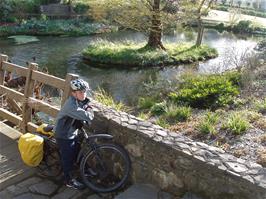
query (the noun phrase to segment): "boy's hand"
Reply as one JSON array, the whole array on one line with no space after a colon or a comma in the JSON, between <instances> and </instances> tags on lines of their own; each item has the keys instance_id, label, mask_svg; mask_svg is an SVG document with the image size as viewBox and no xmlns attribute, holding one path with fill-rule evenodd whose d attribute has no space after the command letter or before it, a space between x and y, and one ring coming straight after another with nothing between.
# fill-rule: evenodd
<instances>
[{"instance_id":1,"label":"boy's hand","mask_svg":"<svg viewBox=\"0 0 266 199\"><path fill-rule=\"evenodd\" d=\"M84 108L87 112L90 108L92 111L92 106L91 106L88 104L87 103L84 107Z\"/></svg>"},{"instance_id":2,"label":"boy's hand","mask_svg":"<svg viewBox=\"0 0 266 199\"><path fill-rule=\"evenodd\" d=\"M92 108L89 104L90 102L89 98L86 98L83 102L82 100L83 105L83 109L87 111L88 109L92 109Z\"/></svg>"}]
</instances>

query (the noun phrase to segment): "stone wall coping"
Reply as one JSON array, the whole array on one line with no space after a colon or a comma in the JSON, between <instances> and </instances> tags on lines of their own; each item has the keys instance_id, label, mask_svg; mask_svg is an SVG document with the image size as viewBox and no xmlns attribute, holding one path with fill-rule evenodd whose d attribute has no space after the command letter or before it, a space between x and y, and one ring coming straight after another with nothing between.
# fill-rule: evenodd
<instances>
[{"instance_id":1,"label":"stone wall coping","mask_svg":"<svg viewBox=\"0 0 266 199\"><path fill-rule=\"evenodd\" d=\"M236 157L230 154L219 148L205 144L206 143L198 142L194 141L187 137L181 135L176 132L172 132L150 122L146 121L124 112L118 112L113 109L99 104L100 103L93 102L95 111L96 114L100 114L112 122L127 128L131 130L132 133L141 134L145 137L152 139L154 141L171 148L188 156L196 159L203 164L210 165L216 168L222 172L224 172L233 177L248 181L253 184L262 188L266 190L266 168L264 168L260 165L256 163Z\"/></svg>"}]
</instances>

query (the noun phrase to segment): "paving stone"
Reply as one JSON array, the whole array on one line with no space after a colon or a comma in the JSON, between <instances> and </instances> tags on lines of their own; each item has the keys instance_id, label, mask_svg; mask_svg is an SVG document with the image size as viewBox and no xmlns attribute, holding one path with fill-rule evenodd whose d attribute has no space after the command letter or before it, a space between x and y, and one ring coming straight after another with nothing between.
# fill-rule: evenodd
<instances>
[{"instance_id":1,"label":"paving stone","mask_svg":"<svg viewBox=\"0 0 266 199\"><path fill-rule=\"evenodd\" d=\"M22 187L29 187L29 186L37 183L41 181L42 179L38 177L32 177L30 178L25 180L18 184L17 186Z\"/></svg>"},{"instance_id":2,"label":"paving stone","mask_svg":"<svg viewBox=\"0 0 266 199\"><path fill-rule=\"evenodd\" d=\"M16 185L12 185L6 188L6 190L7 190L15 196L19 195L20 194L24 193L28 191L28 187L24 186L26 187L21 187Z\"/></svg>"},{"instance_id":3,"label":"paving stone","mask_svg":"<svg viewBox=\"0 0 266 199\"><path fill-rule=\"evenodd\" d=\"M73 199L84 199L88 196L92 195L92 192L88 189L86 189L82 191L78 191L78 194L76 194L72 197L70 198Z\"/></svg>"},{"instance_id":4,"label":"paving stone","mask_svg":"<svg viewBox=\"0 0 266 199\"><path fill-rule=\"evenodd\" d=\"M130 187L124 192L115 197L114 199L157 199L158 191L159 191L155 186L148 184L135 184Z\"/></svg>"},{"instance_id":5,"label":"paving stone","mask_svg":"<svg viewBox=\"0 0 266 199\"><path fill-rule=\"evenodd\" d=\"M204 199L200 197L199 197L196 195L192 193L188 192L180 199Z\"/></svg>"},{"instance_id":6,"label":"paving stone","mask_svg":"<svg viewBox=\"0 0 266 199\"><path fill-rule=\"evenodd\" d=\"M166 192L159 192L158 197L158 199L174 199L176 198L172 195Z\"/></svg>"},{"instance_id":7,"label":"paving stone","mask_svg":"<svg viewBox=\"0 0 266 199\"><path fill-rule=\"evenodd\" d=\"M86 198L87 199L102 199L102 198L95 194L92 195Z\"/></svg>"},{"instance_id":8,"label":"paving stone","mask_svg":"<svg viewBox=\"0 0 266 199\"><path fill-rule=\"evenodd\" d=\"M20 195L12 199L49 199L49 197L35 194L31 193L27 193Z\"/></svg>"},{"instance_id":9,"label":"paving stone","mask_svg":"<svg viewBox=\"0 0 266 199\"><path fill-rule=\"evenodd\" d=\"M39 193L44 195L48 195L48 196L55 192L58 187L56 184L51 181L47 180L43 181L39 183L33 185L29 187L30 191L34 193Z\"/></svg>"},{"instance_id":10,"label":"paving stone","mask_svg":"<svg viewBox=\"0 0 266 199\"><path fill-rule=\"evenodd\" d=\"M64 186L60 188L57 194L52 197L52 199L69 199L78 194L79 191L71 188L68 188Z\"/></svg>"},{"instance_id":11,"label":"paving stone","mask_svg":"<svg viewBox=\"0 0 266 199\"><path fill-rule=\"evenodd\" d=\"M13 196L9 191L5 190L4 190L0 192L0 199L9 199L13 198Z\"/></svg>"}]
</instances>

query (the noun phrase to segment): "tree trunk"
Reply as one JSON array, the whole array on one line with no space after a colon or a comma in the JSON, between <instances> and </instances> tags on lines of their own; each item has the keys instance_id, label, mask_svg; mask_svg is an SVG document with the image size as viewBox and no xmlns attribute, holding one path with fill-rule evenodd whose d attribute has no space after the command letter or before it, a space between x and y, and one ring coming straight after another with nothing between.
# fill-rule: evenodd
<instances>
[{"instance_id":1,"label":"tree trunk","mask_svg":"<svg viewBox=\"0 0 266 199\"><path fill-rule=\"evenodd\" d=\"M162 26L160 16L160 0L154 0L152 11L152 24L150 29L149 38L147 46L156 49L161 49L165 50L165 48L163 45L161 40L162 36Z\"/></svg>"},{"instance_id":2,"label":"tree trunk","mask_svg":"<svg viewBox=\"0 0 266 199\"><path fill-rule=\"evenodd\" d=\"M198 31L196 43L196 46L200 46L201 45L203 36L204 28L201 20L198 20Z\"/></svg>"}]
</instances>

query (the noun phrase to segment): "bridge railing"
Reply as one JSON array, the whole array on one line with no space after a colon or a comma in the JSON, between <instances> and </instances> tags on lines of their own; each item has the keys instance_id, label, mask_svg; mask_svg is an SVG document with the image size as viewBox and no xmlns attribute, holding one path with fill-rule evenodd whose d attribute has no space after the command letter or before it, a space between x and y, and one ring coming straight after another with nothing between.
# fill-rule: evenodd
<instances>
[{"instance_id":1,"label":"bridge railing","mask_svg":"<svg viewBox=\"0 0 266 199\"><path fill-rule=\"evenodd\" d=\"M33 98L34 88L35 84L40 83L54 87L63 90L63 95L61 101L61 106L68 97L71 91L70 86L70 81L74 79L78 78L78 75L68 73L65 79L62 79L55 76L51 75L38 71L38 63L29 63L27 67L20 66L12 63L8 62L8 56L0 53L0 96L14 100L22 104L22 114L18 115L9 111L3 107L0 107L0 116L5 119L18 126L23 133L29 131L31 132L35 130L37 126L32 121L32 109L43 112L55 118L59 110L59 108L51 105L41 100ZM26 77L26 81L24 89L24 93L15 90L4 85L5 75L6 77L7 73L13 73L18 76Z\"/></svg>"}]
</instances>

